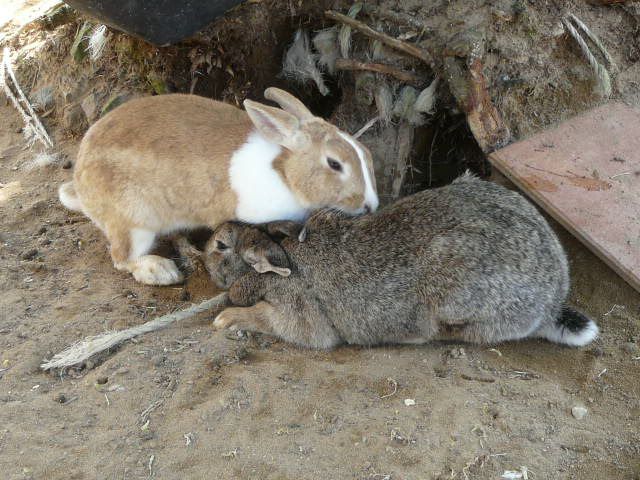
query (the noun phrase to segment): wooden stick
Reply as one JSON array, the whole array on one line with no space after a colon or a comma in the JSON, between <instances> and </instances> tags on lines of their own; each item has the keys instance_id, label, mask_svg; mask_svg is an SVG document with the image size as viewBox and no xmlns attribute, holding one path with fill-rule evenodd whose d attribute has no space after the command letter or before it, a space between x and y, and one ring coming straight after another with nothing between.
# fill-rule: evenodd
<instances>
[{"instance_id":1,"label":"wooden stick","mask_svg":"<svg viewBox=\"0 0 640 480\"><path fill-rule=\"evenodd\" d=\"M325 17L334 21L342 23L349 26L370 38L377 40L390 47L419 59L430 66L434 66L434 61L431 55L424 50L408 43L391 37L383 33L377 31L360 21L334 11L330 10L325 12Z\"/></svg>"},{"instance_id":2,"label":"wooden stick","mask_svg":"<svg viewBox=\"0 0 640 480\"><path fill-rule=\"evenodd\" d=\"M119 331L106 332L96 336L88 337L69 347L41 365L41 369L46 370L69 367L81 363L96 354L104 351L138 335L162 329L173 323L192 317L197 314L223 305L227 302L227 293L222 293L197 305L193 305L189 308L162 316L138 326Z\"/></svg>"},{"instance_id":3,"label":"wooden stick","mask_svg":"<svg viewBox=\"0 0 640 480\"><path fill-rule=\"evenodd\" d=\"M386 64L372 63L366 63L351 59L340 58L335 61L335 69L338 70L363 71L369 71L383 74L391 76L405 83L408 83L416 86L420 86L424 84L424 81L419 77L409 72L403 71Z\"/></svg>"}]
</instances>

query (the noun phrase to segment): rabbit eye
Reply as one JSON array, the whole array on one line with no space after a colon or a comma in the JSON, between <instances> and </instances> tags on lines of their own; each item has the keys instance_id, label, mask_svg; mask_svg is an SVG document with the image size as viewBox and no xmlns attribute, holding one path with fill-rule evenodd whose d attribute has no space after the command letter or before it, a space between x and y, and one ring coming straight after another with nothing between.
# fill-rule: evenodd
<instances>
[{"instance_id":1,"label":"rabbit eye","mask_svg":"<svg viewBox=\"0 0 640 480\"><path fill-rule=\"evenodd\" d=\"M327 162L330 168L335 171L340 172L342 171L342 164L338 161L332 158L327 158Z\"/></svg>"},{"instance_id":2,"label":"rabbit eye","mask_svg":"<svg viewBox=\"0 0 640 480\"><path fill-rule=\"evenodd\" d=\"M217 240L216 243L216 249L219 251L224 251L228 249L229 247L221 241Z\"/></svg>"}]
</instances>

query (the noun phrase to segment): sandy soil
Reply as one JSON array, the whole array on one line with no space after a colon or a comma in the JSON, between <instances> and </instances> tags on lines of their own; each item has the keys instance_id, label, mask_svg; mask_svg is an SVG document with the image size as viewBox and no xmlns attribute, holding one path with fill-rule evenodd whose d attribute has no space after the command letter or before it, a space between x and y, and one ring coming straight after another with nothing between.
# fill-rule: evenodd
<instances>
[{"instance_id":1,"label":"sandy soil","mask_svg":"<svg viewBox=\"0 0 640 480\"><path fill-rule=\"evenodd\" d=\"M640 479L640 296L565 231L558 230L571 258L574 285L570 300L599 322L603 336L590 347L574 350L539 341L504 344L492 349L449 343L416 347L342 348L332 352L304 351L266 337L241 338L211 329L213 312L128 343L82 369L48 374L39 370L40 362L85 336L135 325L216 294L203 272L195 273L183 287L148 288L112 268L103 236L84 217L64 210L56 199L56 187L72 175L65 160L47 167L29 168L34 153L23 150L22 122L13 109L0 99L0 461L0 479L281 479L498 479L506 471L527 469L529 479ZM494 100L517 135L525 135L590 106L593 99L572 94L591 91L589 68L574 49L567 52L566 38L553 34L561 10L575 11L610 45L621 45L613 52L620 71L617 77L618 98L640 105L637 22L627 10L615 9L605 15L583 2L557 1L537 4L523 21L513 22L488 35L492 49L486 67L496 93ZM46 119L60 150L72 161L78 141L66 137L64 113L95 92L98 106L120 91L149 94L148 69L168 72L167 57L182 63L193 47L184 45L165 57L117 35L103 65L74 64L68 51L80 19L51 32L35 30L17 39L15 48L26 47L17 76L34 91L51 83L55 88L56 114ZM198 83L196 91L238 101L248 92L256 96L280 69L278 63L262 61L270 44L255 25L266 25L280 49L289 40L292 26L275 28L263 15L267 2L246 2L253 16L222 24L222 35L210 35L226 47L219 51L224 64ZM424 19L436 33L441 25L484 23L519 2L440 2ZM503 87L495 79L516 72L525 82ZM573 406L586 406L587 415L579 421L570 414ZM176 81L177 88L189 89L190 75ZM15 10L19 1L0 2ZM445 39L428 40L438 47Z\"/></svg>"},{"instance_id":2,"label":"sandy soil","mask_svg":"<svg viewBox=\"0 0 640 480\"><path fill-rule=\"evenodd\" d=\"M420 347L342 348L332 352L304 351L265 337L239 338L212 330L210 314L126 344L83 370L49 374L39 371L40 362L80 338L109 329L135 325L216 293L203 274L196 274L185 286L156 288L142 286L111 267L103 237L86 219L63 210L56 199L56 187L71 174L60 165L28 170L26 165L32 153L23 150L19 116L4 103L0 108L0 368L0 477L10 479L244 478L251 479L497 479L506 471L526 467L532 479L640 479L639 295L568 235L561 233L572 260L574 287L571 300L600 323L603 337L586 349L568 349L540 341L504 344L491 349L459 344L434 344ZM571 407L583 404L589 412L581 421L572 416ZM72 158L78 144L70 140L61 147ZM406 406L405 399L415 399L415 405Z\"/></svg>"}]
</instances>

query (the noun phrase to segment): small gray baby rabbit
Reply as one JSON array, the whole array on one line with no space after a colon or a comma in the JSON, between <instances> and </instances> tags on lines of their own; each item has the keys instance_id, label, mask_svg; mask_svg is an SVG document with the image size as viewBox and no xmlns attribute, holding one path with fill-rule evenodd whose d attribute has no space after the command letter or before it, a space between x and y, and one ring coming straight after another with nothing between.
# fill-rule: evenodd
<instances>
[{"instance_id":1,"label":"small gray baby rabbit","mask_svg":"<svg viewBox=\"0 0 640 480\"><path fill-rule=\"evenodd\" d=\"M278 245L267 233L254 226L226 222L215 231L205 250L205 264L220 288L229 288L229 300L235 305L219 313L213 324L218 328L233 328L271 334L305 347L330 348L343 343L369 345L388 343L423 343L433 339L453 339L485 344L536 336L571 346L585 346L597 336L598 328L594 322L565 304L569 288L568 260L556 236L539 212L519 194L466 173L448 186L424 191L405 198L375 213L355 218L325 211L314 214L305 224L306 239L286 238ZM293 235L289 223L272 224L270 233L280 230Z\"/></svg>"}]
</instances>

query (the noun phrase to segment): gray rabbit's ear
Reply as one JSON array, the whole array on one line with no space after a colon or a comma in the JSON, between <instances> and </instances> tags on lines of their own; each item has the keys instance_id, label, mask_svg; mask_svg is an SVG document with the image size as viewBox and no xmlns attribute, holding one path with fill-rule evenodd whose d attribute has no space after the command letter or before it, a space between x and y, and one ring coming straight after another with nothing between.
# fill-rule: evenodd
<instances>
[{"instance_id":1,"label":"gray rabbit's ear","mask_svg":"<svg viewBox=\"0 0 640 480\"><path fill-rule=\"evenodd\" d=\"M284 277L288 277L291 273L290 264L288 259L283 249L276 242L270 241L268 245L253 246L249 248L242 253L242 259L246 262L259 273L263 273L272 272Z\"/></svg>"}]
</instances>

